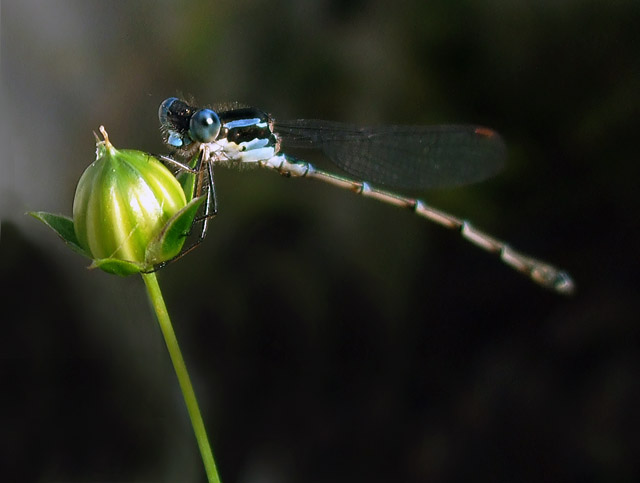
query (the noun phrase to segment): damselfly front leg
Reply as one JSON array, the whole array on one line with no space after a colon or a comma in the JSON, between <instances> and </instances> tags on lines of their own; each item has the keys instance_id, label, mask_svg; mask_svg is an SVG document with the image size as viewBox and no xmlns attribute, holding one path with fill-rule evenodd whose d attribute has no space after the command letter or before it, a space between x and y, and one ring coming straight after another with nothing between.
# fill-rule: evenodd
<instances>
[{"instance_id":1,"label":"damselfly front leg","mask_svg":"<svg viewBox=\"0 0 640 483\"><path fill-rule=\"evenodd\" d=\"M164 262L154 267L152 271L156 271L188 254L203 242L206 237L210 220L214 218L217 214L217 199L215 191L214 177L211 159L210 158L210 151L203 145L200 149L194 167L176 160L167 156L159 156L160 159L178 170L177 176L184 175L190 175L195 177L195 184L192 189L189 198L199 198L206 191L206 197L203 214L195 218L191 228L196 224L200 222L201 226L198 236L192 244L170 260ZM183 235L188 238L192 233L191 229Z\"/></svg>"}]
</instances>

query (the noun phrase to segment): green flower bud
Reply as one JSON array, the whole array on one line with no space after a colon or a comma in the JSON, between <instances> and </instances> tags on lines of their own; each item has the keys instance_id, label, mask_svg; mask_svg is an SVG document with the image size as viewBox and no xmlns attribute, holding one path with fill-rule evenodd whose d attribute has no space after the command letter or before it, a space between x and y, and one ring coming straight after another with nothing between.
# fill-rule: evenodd
<instances>
[{"instance_id":1,"label":"green flower bud","mask_svg":"<svg viewBox=\"0 0 640 483\"><path fill-rule=\"evenodd\" d=\"M97 142L96 159L84 172L78 183L73 204L73 224L78 243L94 261L94 265L110 272L122 275L152 270L155 265L172 258L179 253L185 240L184 231L188 229L197 209L190 210L186 220L183 215L187 204L182 187L170 171L151 155L135 150L116 150L109 141L107 133L101 125L100 130L105 140ZM180 223L174 223L179 217Z\"/></svg>"}]
</instances>

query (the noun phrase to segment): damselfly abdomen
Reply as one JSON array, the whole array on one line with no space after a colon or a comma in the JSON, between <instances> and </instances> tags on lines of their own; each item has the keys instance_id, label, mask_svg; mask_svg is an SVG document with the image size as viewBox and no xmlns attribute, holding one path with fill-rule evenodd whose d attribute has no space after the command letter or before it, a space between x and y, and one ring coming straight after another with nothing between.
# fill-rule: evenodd
<instances>
[{"instance_id":1,"label":"damselfly abdomen","mask_svg":"<svg viewBox=\"0 0 640 483\"><path fill-rule=\"evenodd\" d=\"M210 109L194 107L179 99L173 97L164 101L159 108L159 117L165 141L181 157L196 157L196 164L188 165L164 156L166 162L197 175L195 195L206 193L207 200L199 242L204 239L209 221L217 212L213 171L214 165L252 164L274 170L286 176L315 178L369 197L412 210L418 215L458 231L468 240L490 252L496 253L506 264L527 275L542 286L567 294L574 290L573 281L567 273L513 249L508 245L475 228L468 222L431 207L422 200L397 194L393 190L416 192L477 182L496 174L503 166L506 153L503 141L495 131L484 127L463 125L362 127L343 123L315 120L276 121L266 113L254 108L239 108L215 111ZM310 148L319 150L349 177L317 169L313 165L284 153L289 148Z\"/></svg>"}]
</instances>

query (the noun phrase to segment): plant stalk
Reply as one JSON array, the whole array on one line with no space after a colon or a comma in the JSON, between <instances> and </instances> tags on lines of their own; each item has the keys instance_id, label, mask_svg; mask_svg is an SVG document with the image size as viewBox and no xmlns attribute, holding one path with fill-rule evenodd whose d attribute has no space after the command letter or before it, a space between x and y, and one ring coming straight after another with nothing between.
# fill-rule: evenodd
<instances>
[{"instance_id":1,"label":"plant stalk","mask_svg":"<svg viewBox=\"0 0 640 483\"><path fill-rule=\"evenodd\" d=\"M203 461L209 483L221 483L211 448L207 436L204 424L188 372L177 341L155 273L143 273L142 276L147 288L150 299L153 306L171 358L187 408Z\"/></svg>"}]
</instances>

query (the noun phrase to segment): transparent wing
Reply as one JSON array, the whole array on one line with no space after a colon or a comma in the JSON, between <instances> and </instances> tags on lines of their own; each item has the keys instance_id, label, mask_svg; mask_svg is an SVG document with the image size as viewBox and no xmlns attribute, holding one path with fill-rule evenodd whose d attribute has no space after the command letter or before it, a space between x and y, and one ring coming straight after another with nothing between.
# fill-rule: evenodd
<instances>
[{"instance_id":1,"label":"transparent wing","mask_svg":"<svg viewBox=\"0 0 640 483\"><path fill-rule=\"evenodd\" d=\"M506 154L505 146L500 136L493 130L478 126L452 125L430 126L399 126L361 127L343 123L315 120L275 121L274 131L281 137L281 145L284 152L288 148L308 148L319 149L338 167L361 180L380 185L412 191L423 191L427 189L457 186L477 182L494 175L503 167Z\"/></svg>"}]
</instances>

